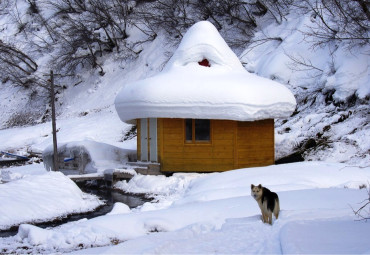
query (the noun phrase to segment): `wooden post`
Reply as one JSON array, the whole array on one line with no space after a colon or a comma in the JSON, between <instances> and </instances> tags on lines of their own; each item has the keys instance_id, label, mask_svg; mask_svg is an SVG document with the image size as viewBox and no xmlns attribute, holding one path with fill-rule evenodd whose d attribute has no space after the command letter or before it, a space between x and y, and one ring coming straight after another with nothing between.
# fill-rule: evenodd
<instances>
[{"instance_id":1,"label":"wooden post","mask_svg":"<svg viewBox=\"0 0 370 255\"><path fill-rule=\"evenodd\" d=\"M56 123L55 104L54 79L54 75L52 70L51 69L50 74L51 92L51 96L52 120L52 124L53 144L53 169L54 171L58 171L59 170L58 165L58 157L57 144L56 127Z\"/></svg>"}]
</instances>

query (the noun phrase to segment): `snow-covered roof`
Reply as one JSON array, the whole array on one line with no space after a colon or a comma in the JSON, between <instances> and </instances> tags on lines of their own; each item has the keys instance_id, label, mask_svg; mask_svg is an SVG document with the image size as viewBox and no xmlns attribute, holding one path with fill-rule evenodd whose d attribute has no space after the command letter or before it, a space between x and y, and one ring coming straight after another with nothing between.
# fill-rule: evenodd
<instances>
[{"instance_id":1,"label":"snow-covered roof","mask_svg":"<svg viewBox=\"0 0 370 255\"><path fill-rule=\"evenodd\" d=\"M210 119L225 119L247 121L272 118L287 117L294 111L296 104L293 94L282 84L250 73L244 69L238 58L231 50L213 25L207 21L201 21L192 26L184 36L178 48L163 70L158 74L152 77L127 84L118 94L115 101L115 106L119 116L123 121L139 118L187 118ZM210 66L205 66L198 64L204 59L208 60Z\"/></svg>"}]
</instances>

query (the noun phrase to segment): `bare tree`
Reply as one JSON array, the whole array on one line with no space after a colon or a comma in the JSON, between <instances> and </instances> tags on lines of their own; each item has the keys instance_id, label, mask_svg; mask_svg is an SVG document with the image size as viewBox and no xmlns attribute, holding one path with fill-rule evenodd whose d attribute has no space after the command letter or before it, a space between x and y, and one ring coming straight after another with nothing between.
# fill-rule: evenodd
<instances>
[{"instance_id":1,"label":"bare tree","mask_svg":"<svg viewBox=\"0 0 370 255\"><path fill-rule=\"evenodd\" d=\"M151 2L140 4L134 14L139 16L151 30L155 34L162 30L171 36L181 38L186 30L192 25L198 21L204 20L208 20L215 25L218 30L222 33L229 44L236 47L244 46L253 36L254 31L257 27L257 17L265 15L268 11L267 7L259 1L227 0L220 1L216 0L159 0ZM232 37L234 40L227 40Z\"/></svg>"},{"instance_id":2,"label":"bare tree","mask_svg":"<svg viewBox=\"0 0 370 255\"><path fill-rule=\"evenodd\" d=\"M222 0L224 1L211 0L207 1L204 0L194 1L195 8L199 10L200 15L203 19L211 21L217 28L231 47L245 49L245 45L251 43L259 44L264 42L261 40L257 42L252 40L257 29L258 25L258 19L261 17L270 17L278 23L281 23L288 13L290 5L294 0L258 0L254 1L232 0ZM263 41L276 40L276 39L281 40L281 38L266 38L268 40L263 39Z\"/></svg>"},{"instance_id":3,"label":"bare tree","mask_svg":"<svg viewBox=\"0 0 370 255\"><path fill-rule=\"evenodd\" d=\"M281 24L283 20L286 20L286 17L289 12L289 7L293 4L294 0L257 0L255 4L257 8L259 8L263 14L268 13L273 17L278 24Z\"/></svg>"},{"instance_id":4,"label":"bare tree","mask_svg":"<svg viewBox=\"0 0 370 255\"><path fill-rule=\"evenodd\" d=\"M3 83L10 81L14 84L19 86L26 87L30 87L33 83L37 82L37 78L34 73L37 71L38 67L37 63L28 55L13 45L5 43L0 40L0 71Z\"/></svg>"},{"instance_id":5,"label":"bare tree","mask_svg":"<svg viewBox=\"0 0 370 255\"><path fill-rule=\"evenodd\" d=\"M168 35L176 37L181 38L186 30L198 20L197 15L191 7L191 0L157 0L157 1L140 4L135 11L135 15L137 15L137 18L143 20L145 23L146 27L150 29L152 34L157 34L160 30L165 31Z\"/></svg>"},{"instance_id":6,"label":"bare tree","mask_svg":"<svg viewBox=\"0 0 370 255\"><path fill-rule=\"evenodd\" d=\"M369 44L370 38L369 29L370 31L370 18L369 5L366 0L349 0L345 1L339 0L317 0L313 1L305 0L306 5L312 13L312 19L313 24L304 33L306 37L311 39L314 47L325 45L334 41L345 43L349 49L357 45L364 45Z\"/></svg>"},{"instance_id":7,"label":"bare tree","mask_svg":"<svg viewBox=\"0 0 370 255\"><path fill-rule=\"evenodd\" d=\"M59 43L63 47L59 47L57 57L58 62L57 67L59 70L63 69L68 72L72 72L80 65L86 67L99 68L102 75L105 73L98 58L103 56L104 52L111 52L115 49L119 52L121 45L125 46L124 40L128 38L127 29L130 22L130 14L134 5L133 1L125 0L58 0L56 1L49 1L49 5L54 9L55 13L53 18L54 28L58 36ZM60 25L62 20L64 25Z\"/></svg>"},{"instance_id":8,"label":"bare tree","mask_svg":"<svg viewBox=\"0 0 370 255\"><path fill-rule=\"evenodd\" d=\"M84 23L77 21L70 21L70 22L63 32L64 33L59 35L59 40L60 40L58 49L56 51L56 61L55 65L58 70L62 70L67 73L74 73L78 67L94 68L99 67L102 75L104 74L104 71L100 63L99 63L96 55L98 51L102 52L103 50L99 38L90 33L89 28Z\"/></svg>"}]
</instances>

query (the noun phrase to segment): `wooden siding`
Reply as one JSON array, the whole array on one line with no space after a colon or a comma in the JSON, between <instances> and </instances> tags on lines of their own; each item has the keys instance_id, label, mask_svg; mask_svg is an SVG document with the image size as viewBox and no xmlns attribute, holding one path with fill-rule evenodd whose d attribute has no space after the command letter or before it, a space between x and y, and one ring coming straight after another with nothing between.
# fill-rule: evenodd
<instances>
[{"instance_id":1,"label":"wooden siding","mask_svg":"<svg viewBox=\"0 0 370 255\"><path fill-rule=\"evenodd\" d=\"M197 143L193 144L185 143L185 126L184 119L157 119L158 155L158 160L161 164L161 171L166 172L201 172L224 171L234 169L247 167L262 166L274 164L274 122L272 119L252 122L242 122L227 120L211 120L211 143ZM140 136L141 132L140 125L140 119L137 122L137 149L138 159L140 159Z\"/></svg>"},{"instance_id":2,"label":"wooden siding","mask_svg":"<svg viewBox=\"0 0 370 255\"><path fill-rule=\"evenodd\" d=\"M234 163L234 152L233 143L234 125L230 121L214 120L211 121L211 143L197 143L193 144L185 143L185 126L184 119L160 119L159 132L160 142L160 154L161 171L168 171L172 172L177 171L197 171L201 172L218 171L222 171L231 169Z\"/></svg>"},{"instance_id":3,"label":"wooden siding","mask_svg":"<svg viewBox=\"0 0 370 255\"><path fill-rule=\"evenodd\" d=\"M207 143L189 144L185 142L185 126L184 119L158 119L158 136L159 140L158 147L159 162L161 163L161 171L167 172L188 171L206 172L215 171L222 171L245 167L268 165L274 163L274 125L273 120L269 120L253 122L240 122L228 120L211 120L211 142Z\"/></svg>"},{"instance_id":4,"label":"wooden siding","mask_svg":"<svg viewBox=\"0 0 370 255\"><path fill-rule=\"evenodd\" d=\"M250 122L237 122L237 168L263 166L274 164L274 120L270 119L269 120L265 120Z\"/></svg>"}]
</instances>

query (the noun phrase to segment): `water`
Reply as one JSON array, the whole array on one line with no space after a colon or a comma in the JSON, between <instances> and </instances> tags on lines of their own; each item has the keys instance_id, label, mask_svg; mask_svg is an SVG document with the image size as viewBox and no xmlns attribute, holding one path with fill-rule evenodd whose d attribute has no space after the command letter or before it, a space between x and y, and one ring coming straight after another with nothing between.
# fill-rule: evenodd
<instances>
[{"instance_id":1,"label":"water","mask_svg":"<svg viewBox=\"0 0 370 255\"><path fill-rule=\"evenodd\" d=\"M106 202L104 209L106 212L110 212L115 202L120 202L124 203L130 207L130 208L134 208L139 206L147 202L151 201L151 199L147 198L143 195L138 195L125 193L121 191L107 188L103 185L98 184L90 185L86 185L86 183L78 184L78 185L83 192L96 195Z\"/></svg>"},{"instance_id":2,"label":"water","mask_svg":"<svg viewBox=\"0 0 370 255\"><path fill-rule=\"evenodd\" d=\"M64 218L54 220L49 222L39 223L34 223L33 225L43 228L54 227L68 222L75 221L85 218L89 219L104 215L112 210L114 203L121 202L127 205L131 208L137 207L147 202L151 201L151 199L145 198L145 196L129 194L116 190L111 189L99 184L89 185L90 184L85 182L83 183L78 183L79 188L86 193L97 195L100 199L105 201L105 205L98 208L94 211L86 213L70 215ZM16 235L18 231L18 226L5 231L0 231L0 237L6 237Z\"/></svg>"}]
</instances>

